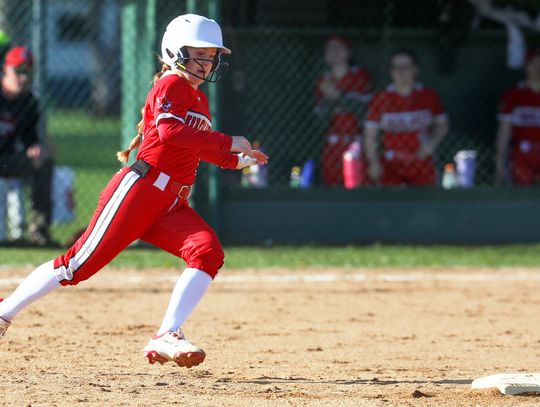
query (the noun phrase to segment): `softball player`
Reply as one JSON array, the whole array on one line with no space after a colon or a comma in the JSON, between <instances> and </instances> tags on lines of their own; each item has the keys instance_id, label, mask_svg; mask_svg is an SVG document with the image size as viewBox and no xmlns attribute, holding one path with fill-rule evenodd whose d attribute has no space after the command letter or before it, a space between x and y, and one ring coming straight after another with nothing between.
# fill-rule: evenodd
<instances>
[{"instance_id":1,"label":"softball player","mask_svg":"<svg viewBox=\"0 0 540 407\"><path fill-rule=\"evenodd\" d=\"M371 76L367 70L351 65L352 55L351 45L348 40L342 37L332 36L325 43L325 61L329 68L317 81L315 94L316 102L315 113L329 122L329 126L322 154L322 175L324 184L330 186L343 186L343 178L342 159L343 154L354 140L359 138L362 132L362 125L359 118L363 115L365 108L371 96L372 84Z\"/></svg>"},{"instance_id":2,"label":"softball player","mask_svg":"<svg viewBox=\"0 0 540 407\"><path fill-rule=\"evenodd\" d=\"M540 48L530 49L527 55L525 68L526 74L526 81L520 83L505 92L501 99L499 109L497 139L496 168L497 170L496 181L500 183L507 181L509 174L516 185L529 186L540 183ZM510 172L508 168L508 158L510 162Z\"/></svg>"},{"instance_id":3,"label":"softball player","mask_svg":"<svg viewBox=\"0 0 540 407\"><path fill-rule=\"evenodd\" d=\"M421 186L436 185L436 174L433 153L448 131L448 122L439 97L435 91L416 82L416 76L418 71L417 60L411 51L398 51L391 57L391 75L393 83L373 98L369 106L365 128L365 149L368 160L370 176L374 182L386 185L398 185L403 184ZM380 129L383 133L383 155L380 160L377 150L377 136Z\"/></svg>"},{"instance_id":4,"label":"softball player","mask_svg":"<svg viewBox=\"0 0 540 407\"><path fill-rule=\"evenodd\" d=\"M168 25L162 41L162 54L163 68L156 76L154 85L147 97L137 135L132 141L128 149L118 154L121 161L127 162L130 151L140 145L135 163L118 171L100 195L97 207L86 231L66 253L40 266L29 275L14 292L0 304L0 337L4 334L13 318L27 305L60 286L75 285L89 278L110 262L114 257L136 239L142 239L185 260L187 267L180 277L173 291L161 326L143 350L150 363L172 361L187 368L200 364L205 358L204 350L186 340L181 327L201 299L223 263L224 256L219 240L210 226L205 223L187 202L200 159L225 168L238 169L254 164L266 164L268 157L261 152L252 150L250 143L243 137L233 137L211 130L211 120L206 96L197 88L206 81L217 81L223 64L220 59L220 54L231 54L230 50L223 46L221 29L215 21L198 15L188 14L176 18Z\"/></svg>"}]
</instances>

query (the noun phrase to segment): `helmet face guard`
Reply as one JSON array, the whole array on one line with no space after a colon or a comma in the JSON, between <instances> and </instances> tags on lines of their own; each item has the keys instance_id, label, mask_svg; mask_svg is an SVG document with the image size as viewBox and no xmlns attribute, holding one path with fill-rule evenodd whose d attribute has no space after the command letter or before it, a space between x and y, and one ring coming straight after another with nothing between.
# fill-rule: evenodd
<instances>
[{"instance_id":1,"label":"helmet face guard","mask_svg":"<svg viewBox=\"0 0 540 407\"><path fill-rule=\"evenodd\" d=\"M188 73L199 79L209 82L216 82L221 79L228 66L228 63L221 61L221 54L230 54L232 51L223 45L222 34L221 29L216 21L207 18L203 16L192 14L186 14L177 17L169 23L163 36L162 43L162 58L163 62L170 66ZM207 60L199 58L191 58L187 49L188 46L196 48L217 48L217 53L211 61L212 67L208 75L203 75L193 72L187 70L186 65L190 59L202 67L202 62Z\"/></svg>"},{"instance_id":2,"label":"helmet face guard","mask_svg":"<svg viewBox=\"0 0 540 407\"><path fill-rule=\"evenodd\" d=\"M177 55L177 59L175 63L175 67L190 74L199 79L212 83L217 82L222 79L222 78L228 69L229 65L228 63L221 60L221 53L219 49L213 59L191 58L187 49L184 45L179 51ZM212 66L211 70L207 76L202 76L197 73L188 70L186 66L187 62L191 60L196 63L204 70L203 66L200 61L205 61L203 62L212 61ZM167 49L167 53L172 57L169 49Z\"/></svg>"}]
</instances>

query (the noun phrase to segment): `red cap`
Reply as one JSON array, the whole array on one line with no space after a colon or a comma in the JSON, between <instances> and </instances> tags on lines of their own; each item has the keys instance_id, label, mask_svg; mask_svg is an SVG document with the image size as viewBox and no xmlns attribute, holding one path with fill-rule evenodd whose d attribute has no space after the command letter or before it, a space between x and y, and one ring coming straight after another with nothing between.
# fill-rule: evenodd
<instances>
[{"instance_id":1,"label":"red cap","mask_svg":"<svg viewBox=\"0 0 540 407\"><path fill-rule=\"evenodd\" d=\"M534 47L536 48L532 48L528 49L526 56L526 63L532 62L531 61L531 60L537 57L540 57L540 47Z\"/></svg>"},{"instance_id":2,"label":"red cap","mask_svg":"<svg viewBox=\"0 0 540 407\"><path fill-rule=\"evenodd\" d=\"M5 61L5 65L14 66L16 67L24 64L31 65L33 64L33 57L31 52L28 48L21 46L15 47L9 50L9 51L6 55Z\"/></svg>"}]
</instances>

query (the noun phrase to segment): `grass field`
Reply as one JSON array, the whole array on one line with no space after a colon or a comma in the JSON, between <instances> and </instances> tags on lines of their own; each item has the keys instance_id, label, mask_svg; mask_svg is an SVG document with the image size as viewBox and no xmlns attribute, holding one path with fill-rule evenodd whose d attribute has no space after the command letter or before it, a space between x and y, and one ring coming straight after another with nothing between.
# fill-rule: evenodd
<instances>
[{"instance_id":1,"label":"grass field","mask_svg":"<svg viewBox=\"0 0 540 407\"><path fill-rule=\"evenodd\" d=\"M337 268L353 269L362 268L445 268L474 267L478 268L487 267L494 268L529 267L534 268L540 266L540 244L525 245L483 246L476 247L454 246L406 246L402 245L390 246L385 245L332 247L226 247L226 269L265 268L310 269ZM122 253L111 263L111 267L122 268L168 268L177 267L179 263L177 258L160 250L149 248L130 248ZM34 265L57 256L60 250L1 248L0 253L0 264L14 266Z\"/></svg>"},{"instance_id":2,"label":"grass field","mask_svg":"<svg viewBox=\"0 0 540 407\"><path fill-rule=\"evenodd\" d=\"M120 143L121 126L119 117L95 117L82 110L57 109L50 112L48 116L47 132L56 152L57 163L61 165L70 165L80 167L112 167L116 166L115 152L119 149Z\"/></svg>"},{"instance_id":3,"label":"grass field","mask_svg":"<svg viewBox=\"0 0 540 407\"><path fill-rule=\"evenodd\" d=\"M94 209L100 192L114 173L120 166L115 157L115 153L120 147L120 141L121 125L119 117L95 117L82 110L66 109L53 109L48 113L47 133L55 153L55 165L72 167L75 171L75 190L76 220L67 224L54 224L52 228L52 237L63 243L81 228L85 227Z\"/></svg>"},{"instance_id":4,"label":"grass field","mask_svg":"<svg viewBox=\"0 0 540 407\"><path fill-rule=\"evenodd\" d=\"M74 221L67 223L54 223L51 231L54 239L60 242L65 242L77 231L87 226L97 202L99 194L105 186L114 173L116 169L106 168L85 168L75 167L75 184L74 191L75 213L76 216Z\"/></svg>"}]
</instances>

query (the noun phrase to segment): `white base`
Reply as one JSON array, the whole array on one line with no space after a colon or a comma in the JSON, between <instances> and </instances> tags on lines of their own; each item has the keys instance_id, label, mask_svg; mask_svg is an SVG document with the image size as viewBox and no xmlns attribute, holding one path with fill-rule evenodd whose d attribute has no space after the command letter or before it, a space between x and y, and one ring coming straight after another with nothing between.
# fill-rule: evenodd
<instances>
[{"instance_id":1,"label":"white base","mask_svg":"<svg viewBox=\"0 0 540 407\"><path fill-rule=\"evenodd\" d=\"M471 387L474 389L498 388L502 394L509 395L514 395L524 393L540 393L540 373L506 373L504 374L498 374L479 378L473 381Z\"/></svg>"}]
</instances>

